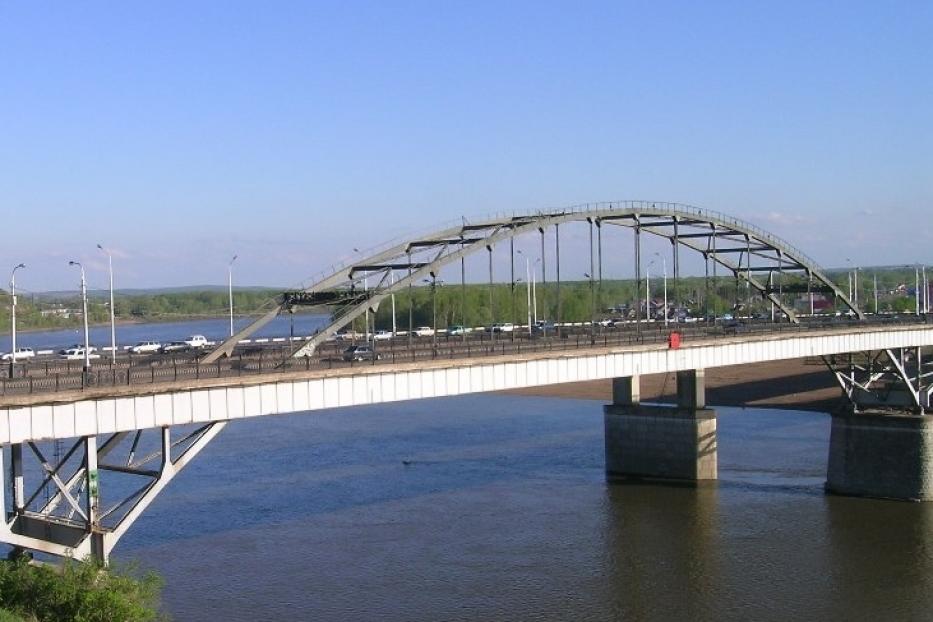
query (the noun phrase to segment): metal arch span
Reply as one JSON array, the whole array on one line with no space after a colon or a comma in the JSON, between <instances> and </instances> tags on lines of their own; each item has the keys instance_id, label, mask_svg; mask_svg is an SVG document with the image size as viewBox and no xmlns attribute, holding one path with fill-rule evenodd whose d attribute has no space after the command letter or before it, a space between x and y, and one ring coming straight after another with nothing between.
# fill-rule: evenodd
<instances>
[{"instance_id":1,"label":"metal arch span","mask_svg":"<svg viewBox=\"0 0 933 622\"><path fill-rule=\"evenodd\" d=\"M444 266L524 234L531 234L572 222L588 222L592 226L615 225L633 228L636 240L635 267L640 280L640 234L644 232L667 238L675 251L675 276L677 272L677 249L683 247L700 253L708 263L724 268L783 311L791 322L798 321L793 309L787 306L770 283L772 274L798 274L806 277L808 291L814 288L833 294L860 319L865 316L839 287L832 282L815 262L788 242L752 224L721 213L683 204L645 201L618 201L469 221L434 233L396 244L340 268L303 290L285 294L269 312L222 344L204 359L208 363L230 354L238 341L247 337L292 305L340 306L342 310L327 327L301 345L292 355L297 357L310 355L318 345L355 319L377 307L382 300L436 274ZM756 277L759 272L769 274L766 283Z\"/></svg>"}]
</instances>

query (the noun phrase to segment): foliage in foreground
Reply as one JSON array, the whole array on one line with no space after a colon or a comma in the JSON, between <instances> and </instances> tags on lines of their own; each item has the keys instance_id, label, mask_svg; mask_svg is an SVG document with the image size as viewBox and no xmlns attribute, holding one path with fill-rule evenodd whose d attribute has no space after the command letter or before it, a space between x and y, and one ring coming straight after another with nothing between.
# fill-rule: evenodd
<instances>
[{"instance_id":1,"label":"foliage in foreground","mask_svg":"<svg viewBox=\"0 0 933 622\"><path fill-rule=\"evenodd\" d=\"M25 560L0 562L0 622L22 620L44 622L139 622L164 619L157 610L162 583L160 576L150 572L137 576L129 570L102 570L99 564L91 562L66 562L60 567L30 564Z\"/></svg>"}]
</instances>

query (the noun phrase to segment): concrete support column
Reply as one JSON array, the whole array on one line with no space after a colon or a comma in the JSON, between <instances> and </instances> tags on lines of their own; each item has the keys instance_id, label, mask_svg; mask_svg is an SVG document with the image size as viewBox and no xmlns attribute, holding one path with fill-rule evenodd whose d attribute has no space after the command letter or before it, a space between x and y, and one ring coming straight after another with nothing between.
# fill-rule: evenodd
<instances>
[{"instance_id":1,"label":"concrete support column","mask_svg":"<svg viewBox=\"0 0 933 622\"><path fill-rule=\"evenodd\" d=\"M21 443L11 444L11 486L13 506L15 514L20 514L24 511L25 507L24 474L23 469L23 447Z\"/></svg>"},{"instance_id":2,"label":"concrete support column","mask_svg":"<svg viewBox=\"0 0 933 622\"><path fill-rule=\"evenodd\" d=\"M613 405L638 405L640 402L640 376L635 375L628 377L621 377L613 378L612 384Z\"/></svg>"},{"instance_id":3,"label":"concrete support column","mask_svg":"<svg viewBox=\"0 0 933 622\"><path fill-rule=\"evenodd\" d=\"M705 408L704 376L702 369L678 373L678 404L674 406L649 406L641 404L638 377L613 379L613 404L604 407L606 471L609 478L638 478L696 483L717 478L717 443L715 410Z\"/></svg>"},{"instance_id":4,"label":"concrete support column","mask_svg":"<svg viewBox=\"0 0 933 622\"><path fill-rule=\"evenodd\" d=\"M689 409L705 409L705 370L700 369L677 372L677 403L680 408Z\"/></svg>"},{"instance_id":5,"label":"concrete support column","mask_svg":"<svg viewBox=\"0 0 933 622\"><path fill-rule=\"evenodd\" d=\"M833 414L827 474L826 491L835 494L918 501L933 501L933 416L908 414L848 413Z\"/></svg>"}]
</instances>

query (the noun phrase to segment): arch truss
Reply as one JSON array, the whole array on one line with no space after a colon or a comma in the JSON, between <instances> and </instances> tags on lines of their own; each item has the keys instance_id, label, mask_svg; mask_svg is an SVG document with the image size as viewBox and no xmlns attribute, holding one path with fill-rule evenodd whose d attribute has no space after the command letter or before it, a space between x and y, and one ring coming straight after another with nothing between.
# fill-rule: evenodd
<instances>
[{"instance_id":1,"label":"arch truss","mask_svg":"<svg viewBox=\"0 0 933 622\"><path fill-rule=\"evenodd\" d=\"M540 235L543 255L545 251L544 232L555 230L557 279L559 284L560 254L559 234L561 226L570 223L587 223L590 228L590 258L602 257L602 233L605 228L615 226L631 229L634 235L634 265L637 282L641 277L641 236L647 234L667 239L672 247L675 283L679 274L681 249L699 253L705 261L707 273L729 275L781 311L790 323L799 321L794 309L786 303L785 294L830 295L861 320L863 313L813 260L787 242L750 223L716 212L683 204L637 201L620 201L471 221L391 245L336 269L305 289L283 293L270 311L214 350L205 360L211 362L231 353L236 343L250 335L279 314L298 306L327 307L336 309L331 324L293 350L294 357L310 356L317 346L357 318L374 311L383 300L412 286L435 279L442 267L459 263L467 256L487 253L492 274L492 249L503 242L513 248L513 239L525 235ZM599 248L594 249L594 228Z\"/></svg>"}]
</instances>

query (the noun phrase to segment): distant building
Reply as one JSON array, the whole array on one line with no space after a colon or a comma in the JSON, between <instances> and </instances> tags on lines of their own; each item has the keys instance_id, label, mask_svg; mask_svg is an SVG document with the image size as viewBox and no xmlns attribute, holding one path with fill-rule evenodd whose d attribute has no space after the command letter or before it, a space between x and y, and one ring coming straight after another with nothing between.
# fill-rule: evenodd
<instances>
[{"instance_id":1,"label":"distant building","mask_svg":"<svg viewBox=\"0 0 933 622\"><path fill-rule=\"evenodd\" d=\"M68 319L73 315L77 314L76 310L63 307L57 307L53 308L40 310L41 317L59 317L64 319Z\"/></svg>"},{"instance_id":2,"label":"distant building","mask_svg":"<svg viewBox=\"0 0 933 622\"><path fill-rule=\"evenodd\" d=\"M832 301L822 294L815 293L812 295L813 301L812 307L814 312L818 313L830 310L833 305ZM797 298L795 302L795 308L798 312L809 313L811 307L810 304L810 296L804 295Z\"/></svg>"}]
</instances>

